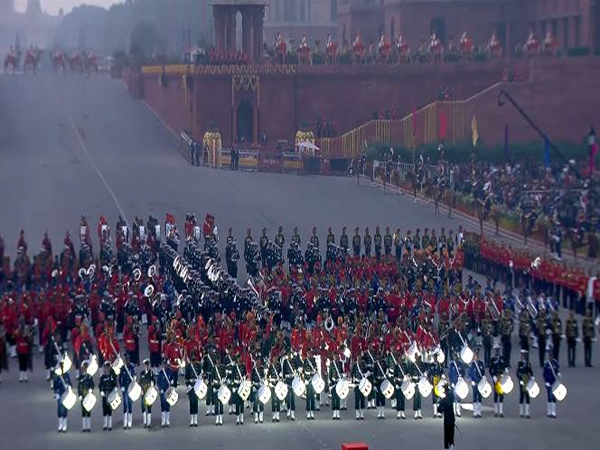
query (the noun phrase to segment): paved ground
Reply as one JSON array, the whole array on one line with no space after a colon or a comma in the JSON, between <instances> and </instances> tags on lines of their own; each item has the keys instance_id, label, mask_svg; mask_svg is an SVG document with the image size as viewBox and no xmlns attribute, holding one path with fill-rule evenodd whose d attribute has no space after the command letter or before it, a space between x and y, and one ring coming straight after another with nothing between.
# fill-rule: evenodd
<instances>
[{"instance_id":1,"label":"paved ground","mask_svg":"<svg viewBox=\"0 0 600 450\"><path fill-rule=\"evenodd\" d=\"M13 256L19 228L25 227L31 250L39 248L43 231L48 230L58 250L66 228L76 235L79 214L86 214L95 228L100 213L106 215L113 225L119 212L131 220L135 215L164 217L165 212L173 212L181 224L186 212L194 211L201 217L208 211L215 215L222 234L230 224L241 241L247 225L252 227L255 239L264 225L272 236L280 223L289 237L293 225L298 225L305 242L313 224L317 226L323 239L330 224L338 237L341 226L347 224L351 233L354 226L399 226L404 230L434 226L457 230L459 221L434 215L432 209L402 196L385 194L373 187L356 187L356 181L344 178L303 177L273 174L237 173L190 167L175 149L173 141L144 106L129 99L122 84L111 80L48 76L0 76L0 229ZM167 431L135 429L126 433L118 429L109 435L101 432L83 435L77 432L79 426L78 407L70 419L71 433L60 437L55 430L55 404L39 369L28 385L17 384L14 369L0 386L0 436L14 448L119 448L138 445L154 450L168 445L231 448L339 449L343 441L366 441L372 449L413 448L442 448L442 424L430 418L432 406L426 401L425 420L400 422L395 420L378 421L371 412L366 422L356 423L348 410L342 422L329 421L330 410L321 411L318 421L243 426L236 428L229 417L224 428L216 428L203 417L200 429L188 430L185 399L173 410L173 427ZM545 403L541 396L534 402L532 420L517 420L517 396L513 393L507 400L507 419L459 420L462 435L457 436L457 448L473 449L491 445L495 448L554 449L600 441L596 418L598 369L564 369L570 396L557 408L560 416L556 422L545 418ZM98 410L93 413L96 431L101 421ZM134 421L139 424L141 415L137 404ZM38 370L42 361L36 360Z\"/></svg>"}]
</instances>

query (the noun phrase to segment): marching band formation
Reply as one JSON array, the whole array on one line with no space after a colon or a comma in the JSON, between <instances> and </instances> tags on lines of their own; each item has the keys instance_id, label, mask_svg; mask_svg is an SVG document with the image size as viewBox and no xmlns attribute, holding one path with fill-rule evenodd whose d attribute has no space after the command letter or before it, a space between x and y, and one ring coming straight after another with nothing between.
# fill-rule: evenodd
<instances>
[{"instance_id":1,"label":"marching band formation","mask_svg":"<svg viewBox=\"0 0 600 450\"><path fill-rule=\"evenodd\" d=\"M257 243L248 228L243 246L248 283L237 283L239 253L232 229L228 229L225 254L226 268L220 267L219 235L214 216L208 214L202 226L191 213L185 219L183 253L178 252L181 243L175 218L168 213L163 227L153 216L146 222L138 218L130 225L120 218L116 227L116 256L112 249L111 228L103 216L97 225L100 250L95 256L87 217L80 220L80 252L76 256L72 239L67 232L60 255L53 256L51 241L46 233L39 253L30 264L23 230L13 267L5 256L1 236L0 368L7 369L8 356L19 356L19 381L26 382L36 344L43 354L45 368L57 402L58 432L67 432L67 415L79 403L83 432L91 432L91 411L101 403L104 430L112 430L112 414L122 408L124 430L132 428L135 402L140 404L143 428L152 428L152 408L161 410L161 427L171 426L170 410L181 405L180 395L188 398L191 427L197 427L201 402L217 426L223 425L225 415L235 415L235 424L243 425L246 412L251 411L255 423L262 424L270 407L271 421L296 420L297 407L305 410L307 420L315 420L315 411L331 404L332 420L341 420L350 402L356 420L366 420L365 410L376 409L378 420L384 420L390 406L398 419L405 419L411 406L415 420L423 419L424 402L430 398L433 417L442 417L438 406L448 391L455 415L460 416L467 401L475 419L483 416L482 404L492 397L495 417L504 417L504 398L518 388L520 417L531 417L530 402L546 390L547 417L556 418L556 404L568 395L560 375L560 343L566 334L569 366L575 366L579 324L572 312L563 328L556 298L527 284L499 289L492 281L482 287L470 277L463 286L463 248L467 243L463 232L406 233L365 229L362 237L358 228L351 238L344 227L338 241L329 227L323 258L317 231L314 227L304 254L298 229L294 228L285 263L283 253L286 237L281 226L272 241L264 228ZM585 364L591 366L591 349L596 323L588 310L581 326L585 349ZM516 329L522 354L516 367L511 365L513 334ZM537 372L528 354L537 348L541 370Z\"/></svg>"}]
</instances>

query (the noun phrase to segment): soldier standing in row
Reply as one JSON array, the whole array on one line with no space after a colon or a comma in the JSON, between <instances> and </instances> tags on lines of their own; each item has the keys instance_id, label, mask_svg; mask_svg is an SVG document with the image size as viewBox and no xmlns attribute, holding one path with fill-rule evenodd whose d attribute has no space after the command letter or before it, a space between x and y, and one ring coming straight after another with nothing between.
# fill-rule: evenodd
<instances>
[{"instance_id":1,"label":"soldier standing in row","mask_svg":"<svg viewBox=\"0 0 600 450\"><path fill-rule=\"evenodd\" d=\"M586 367L592 367L592 342L595 337L595 326L594 321L592 317L592 311L588 309L582 323L583 338L584 348L584 358Z\"/></svg>"},{"instance_id":2,"label":"soldier standing in row","mask_svg":"<svg viewBox=\"0 0 600 450\"><path fill-rule=\"evenodd\" d=\"M377 226L376 229L374 237L375 254L377 261L380 261L381 257L382 249L382 235L381 237L379 226Z\"/></svg>"},{"instance_id":3,"label":"soldier standing in row","mask_svg":"<svg viewBox=\"0 0 600 450\"><path fill-rule=\"evenodd\" d=\"M340 247L341 247L347 252L349 248L349 239L347 234L346 233L346 229L345 225L342 229L342 231L340 237Z\"/></svg>"},{"instance_id":4,"label":"soldier standing in row","mask_svg":"<svg viewBox=\"0 0 600 450\"><path fill-rule=\"evenodd\" d=\"M284 247L285 242L285 238L282 231L282 226L279 226L277 235L275 237L275 243L280 247L283 249Z\"/></svg>"},{"instance_id":5,"label":"soldier standing in row","mask_svg":"<svg viewBox=\"0 0 600 450\"><path fill-rule=\"evenodd\" d=\"M94 381L92 376L87 373L89 365L88 361L84 361L82 364L81 373L79 378L78 389L78 395L81 400L82 422L82 432L91 432L91 411L88 411L84 406L84 401L86 397L89 393L93 392L94 386Z\"/></svg>"},{"instance_id":6,"label":"soldier standing in row","mask_svg":"<svg viewBox=\"0 0 600 450\"><path fill-rule=\"evenodd\" d=\"M364 246L365 256L369 258L371 257L371 252L372 238L369 232L369 228L367 226L365 230L364 241Z\"/></svg>"},{"instance_id":7,"label":"soldier standing in row","mask_svg":"<svg viewBox=\"0 0 600 450\"><path fill-rule=\"evenodd\" d=\"M102 402L102 408L104 421L103 426L103 431L112 430L112 409L108 401L108 396L117 388L117 380L116 376L111 368L109 361L105 361L103 365L103 372L100 377L98 385Z\"/></svg>"},{"instance_id":8,"label":"soldier standing in row","mask_svg":"<svg viewBox=\"0 0 600 450\"><path fill-rule=\"evenodd\" d=\"M313 227L312 232L312 234L310 238L310 243L314 245L314 246L318 251L319 247L319 239L317 233L317 228L315 227Z\"/></svg>"},{"instance_id":9,"label":"soldier standing in row","mask_svg":"<svg viewBox=\"0 0 600 450\"><path fill-rule=\"evenodd\" d=\"M565 332L567 340L568 358L568 367L576 367L576 351L577 339L579 336L579 330L577 321L574 315L573 311L571 311L568 318L566 322Z\"/></svg>"},{"instance_id":10,"label":"soldier standing in row","mask_svg":"<svg viewBox=\"0 0 600 450\"><path fill-rule=\"evenodd\" d=\"M140 385L142 389L142 396L141 405L143 416L143 428L151 428L151 405L148 405L145 397L147 392L151 387L155 385L155 379L154 374L151 368L150 361L149 359L143 360L144 368L140 373Z\"/></svg>"},{"instance_id":11,"label":"soldier standing in row","mask_svg":"<svg viewBox=\"0 0 600 450\"><path fill-rule=\"evenodd\" d=\"M357 226L355 229L355 233L352 239L353 255L356 257L360 257L361 251L361 238L359 233L359 229Z\"/></svg>"},{"instance_id":12,"label":"soldier standing in row","mask_svg":"<svg viewBox=\"0 0 600 450\"><path fill-rule=\"evenodd\" d=\"M528 357L528 352L525 350L521 350L521 359L518 364L516 375L519 382L519 390L520 394L519 399L519 412L520 417L530 418L530 397L527 385L531 378L533 378L533 372L531 364Z\"/></svg>"}]
</instances>

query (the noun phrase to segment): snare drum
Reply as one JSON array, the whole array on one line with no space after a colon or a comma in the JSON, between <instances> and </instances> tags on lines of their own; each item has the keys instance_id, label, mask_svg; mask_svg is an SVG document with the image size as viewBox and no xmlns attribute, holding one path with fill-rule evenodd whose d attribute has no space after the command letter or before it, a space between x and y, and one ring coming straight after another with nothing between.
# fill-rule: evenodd
<instances>
[{"instance_id":1,"label":"snare drum","mask_svg":"<svg viewBox=\"0 0 600 450\"><path fill-rule=\"evenodd\" d=\"M389 399L394 395L395 389L393 385L388 379L384 379L384 380L380 385L380 391L385 398Z\"/></svg>"},{"instance_id":2,"label":"snare drum","mask_svg":"<svg viewBox=\"0 0 600 450\"><path fill-rule=\"evenodd\" d=\"M487 378L486 376L482 377L477 386L479 392L482 397L486 399L491 395L492 391L492 387Z\"/></svg>"},{"instance_id":3,"label":"snare drum","mask_svg":"<svg viewBox=\"0 0 600 450\"><path fill-rule=\"evenodd\" d=\"M166 401L170 406L174 406L177 402L179 397L178 394L173 386L171 386L165 393L165 397Z\"/></svg>"},{"instance_id":4,"label":"snare drum","mask_svg":"<svg viewBox=\"0 0 600 450\"><path fill-rule=\"evenodd\" d=\"M296 396L301 397L305 394L306 387L302 379L298 376L297 376L293 379L292 384L292 388Z\"/></svg>"},{"instance_id":5,"label":"snare drum","mask_svg":"<svg viewBox=\"0 0 600 450\"><path fill-rule=\"evenodd\" d=\"M271 398L271 391L269 386L265 384L262 384L259 389L258 392L258 398L260 402L264 405L264 404L268 403Z\"/></svg>"},{"instance_id":6,"label":"snare drum","mask_svg":"<svg viewBox=\"0 0 600 450\"><path fill-rule=\"evenodd\" d=\"M403 393L406 400L411 400L413 397L415 393L415 386L413 382L409 380L407 380L402 383L401 388L402 393Z\"/></svg>"},{"instance_id":7,"label":"snare drum","mask_svg":"<svg viewBox=\"0 0 600 450\"><path fill-rule=\"evenodd\" d=\"M335 389L337 394L340 399L344 400L348 396L349 392L349 386L347 380L343 379L340 379L336 384Z\"/></svg>"},{"instance_id":8,"label":"snare drum","mask_svg":"<svg viewBox=\"0 0 600 450\"><path fill-rule=\"evenodd\" d=\"M287 384L282 381L280 381L276 384L275 389L275 394L277 398L281 401L284 401L287 396L288 392L288 388Z\"/></svg>"},{"instance_id":9,"label":"snare drum","mask_svg":"<svg viewBox=\"0 0 600 450\"><path fill-rule=\"evenodd\" d=\"M217 397L222 404L225 405L228 403L231 397L231 392L229 388L225 385L223 385L218 389L217 396Z\"/></svg>"},{"instance_id":10,"label":"snare drum","mask_svg":"<svg viewBox=\"0 0 600 450\"><path fill-rule=\"evenodd\" d=\"M107 400L110 406L113 411L117 409L120 405L122 402L122 396L120 392L116 387L112 392L108 394Z\"/></svg>"},{"instance_id":11,"label":"snare drum","mask_svg":"<svg viewBox=\"0 0 600 450\"><path fill-rule=\"evenodd\" d=\"M91 412L97 401L97 397L90 391L83 399L82 403L82 407L88 412Z\"/></svg>"},{"instance_id":12,"label":"snare drum","mask_svg":"<svg viewBox=\"0 0 600 450\"><path fill-rule=\"evenodd\" d=\"M312 378L311 380L311 384L316 394L318 394L322 393L325 387L325 383L323 379L320 374L316 373Z\"/></svg>"},{"instance_id":13,"label":"snare drum","mask_svg":"<svg viewBox=\"0 0 600 450\"><path fill-rule=\"evenodd\" d=\"M526 389L530 397L531 398L535 398L539 395L540 391L539 385L537 383L533 377L529 379L529 380L526 384Z\"/></svg>"},{"instance_id":14,"label":"snare drum","mask_svg":"<svg viewBox=\"0 0 600 450\"><path fill-rule=\"evenodd\" d=\"M426 398L430 395L432 390L432 386L425 376L422 376L419 381L418 383L418 387L420 394L421 392L422 397Z\"/></svg>"},{"instance_id":15,"label":"snare drum","mask_svg":"<svg viewBox=\"0 0 600 450\"><path fill-rule=\"evenodd\" d=\"M203 379L199 379L195 382L194 387L194 391L197 397L201 400L205 398L207 394L208 388L206 384Z\"/></svg>"},{"instance_id":16,"label":"snare drum","mask_svg":"<svg viewBox=\"0 0 600 450\"><path fill-rule=\"evenodd\" d=\"M237 392L238 396L245 402L249 397L252 390L252 384L250 381L246 380L241 382L240 386L238 387Z\"/></svg>"},{"instance_id":17,"label":"snare drum","mask_svg":"<svg viewBox=\"0 0 600 450\"><path fill-rule=\"evenodd\" d=\"M372 389L372 385L370 381L365 377L363 377L359 383L359 390L363 395L365 398L368 397Z\"/></svg>"},{"instance_id":18,"label":"snare drum","mask_svg":"<svg viewBox=\"0 0 600 450\"><path fill-rule=\"evenodd\" d=\"M154 386L150 386L147 390L144 396L144 400L146 405L148 406L152 406L156 400L158 396L158 392L156 388Z\"/></svg>"}]
</instances>

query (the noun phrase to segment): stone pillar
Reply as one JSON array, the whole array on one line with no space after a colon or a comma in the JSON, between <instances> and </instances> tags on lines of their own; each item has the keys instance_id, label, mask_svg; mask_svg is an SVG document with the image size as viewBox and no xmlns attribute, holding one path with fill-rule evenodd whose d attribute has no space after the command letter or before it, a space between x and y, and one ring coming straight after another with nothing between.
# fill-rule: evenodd
<instances>
[{"instance_id":1,"label":"stone pillar","mask_svg":"<svg viewBox=\"0 0 600 450\"><path fill-rule=\"evenodd\" d=\"M225 19L222 8L215 7L213 11L215 28L215 33L216 47L218 52L224 51L225 47Z\"/></svg>"},{"instance_id":2,"label":"stone pillar","mask_svg":"<svg viewBox=\"0 0 600 450\"><path fill-rule=\"evenodd\" d=\"M254 26L253 17L253 10L250 8L244 8L242 11L242 48L243 52L248 56L249 61L253 61L253 48L252 44L253 24Z\"/></svg>"},{"instance_id":3,"label":"stone pillar","mask_svg":"<svg viewBox=\"0 0 600 450\"><path fill-rule=\"evenodd\" d=\"M264 6L254 8L253 23L254 21L252 37L253 53L253 61L257 63L261 61L262 57L263 43L263 35L264 13Z\"/></svg>"},{"instance_id":4,"label":"stone pillar","mask_svg":"<svg viewBox=\"0 0 600 450\"><path fill-rule=\"evenodd\" d=\"M230 20L230 50L235 51L237 46L236 25L237 13L237 9L233 6L230 10L229 14Z\"/></svg>"}]
</instances>

